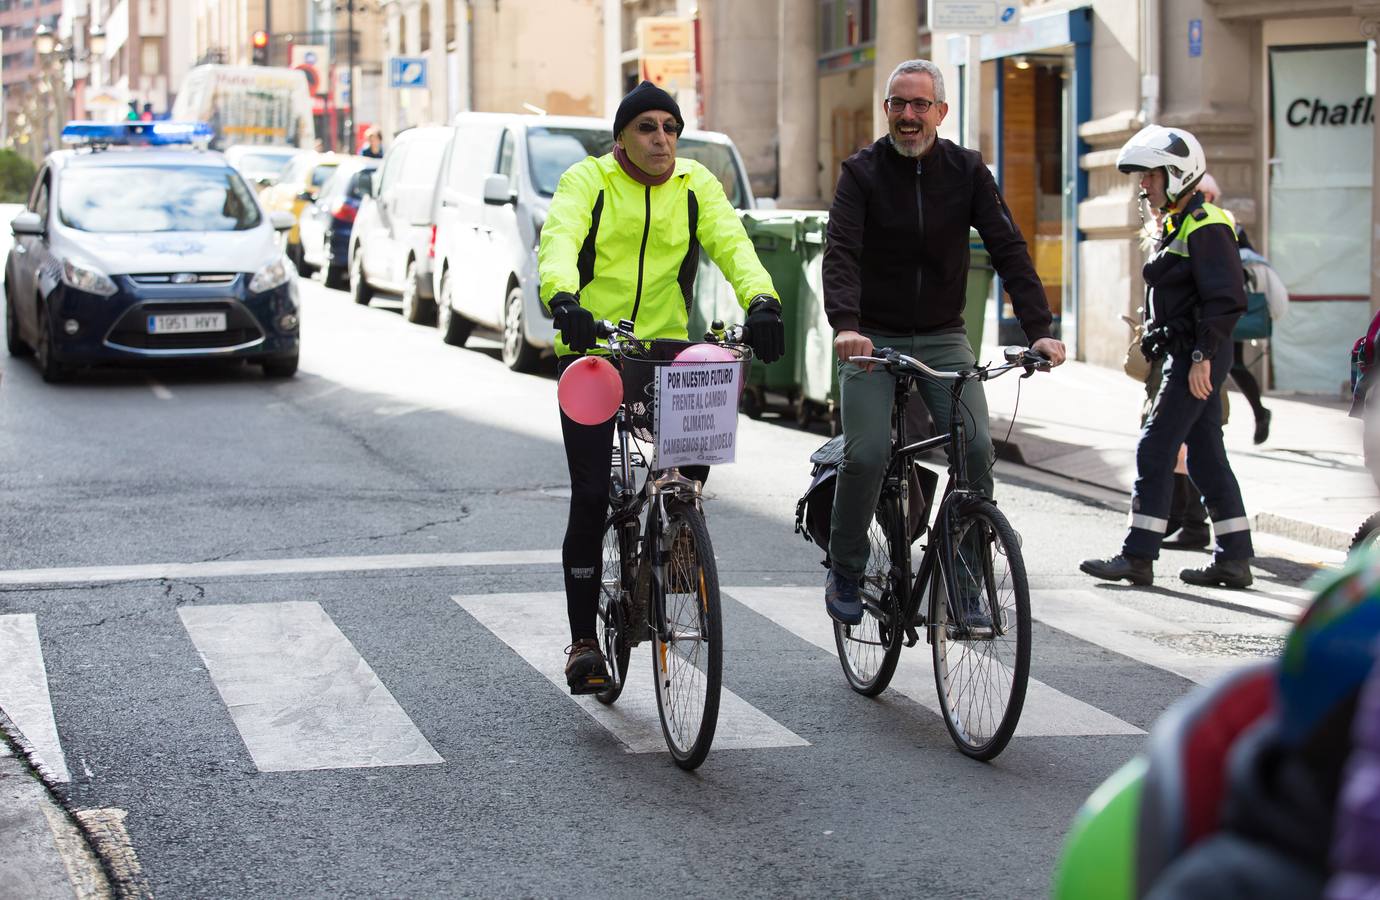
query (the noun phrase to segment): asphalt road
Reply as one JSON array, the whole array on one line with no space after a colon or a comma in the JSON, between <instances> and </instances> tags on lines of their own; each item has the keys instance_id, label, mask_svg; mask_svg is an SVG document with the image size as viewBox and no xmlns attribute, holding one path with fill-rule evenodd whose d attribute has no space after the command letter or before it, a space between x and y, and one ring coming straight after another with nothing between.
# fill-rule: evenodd
<instances>
[{"instance_id":1,"label":"asphalt road","mask_svg":"<svg viewBox=\"0 0 1380 900\"><path fill-rule=\"evenodd\" d=\"M725 599L725 685L739 699L704 767L687 775L647 738L656 712L633 701L597 718L544 675L560 665L565 637L558 555L565 519L565 479L552 374L510 374L486 340L458 350L388 308L363 308L315 282L304 283L304 356L296 379L277 382L246 366L97 372L48 387L27 360L0 360L0 643L9 633L9 681L0 676L0 702L40 749L71 809L118 811L153 894L168 897L630 894L1024 897L1042 894L1070 816L1093 788L1137 751L1154 719L1198 680L1277 648L1311 570L1307 549L1262 544L1256 591L1239 594L1186 587L1171 574L1205 555L1167 551L1156 589L1098 586L1075 571L1079 558L1116 552L1126 513L1032 481L1028 471L999 466L1000 503L1022 535L1037 610L1032 675L1041 682L1014 741L994 764L974 763L954 751L934 703L924 644L903 654L897 686L874 701L852 694L826 645L819 552L791 531L795 501L808 482L808 454L825 438L772 422L742 421L738 464L714 471L707 505ZM632 681L649 680L639 654Z\"/></svg>"}]
</instances>

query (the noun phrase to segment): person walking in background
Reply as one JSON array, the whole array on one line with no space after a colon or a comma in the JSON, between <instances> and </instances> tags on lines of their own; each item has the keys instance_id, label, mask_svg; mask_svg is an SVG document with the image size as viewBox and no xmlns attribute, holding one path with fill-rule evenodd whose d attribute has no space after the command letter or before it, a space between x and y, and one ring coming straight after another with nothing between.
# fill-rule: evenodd
<instances>
[{"instance_id":1,"label":"person walking in background","mask_svg":"<svg viewBox=\"0 0 1380 900\"><path fill-rule=\"evenodd\" d=\"M1137 472L1128 531L1121 553L1110 558L1084 560L1079 569L1097 578L1143 585L1153 584L1153 566L1169 524L1174 462L1181 446L1187 443L1189 475L1208 503L1216 544L1213 563L1203 568L1182 570L1179 577L1189 584L1243 588L1253 581L1249 565L1253 547L1239 486L1229 464L1223 442L1220 392L1230 369L1231 331L1246 306L1243 272L1233 224L1223 211L1206 201L1198 187L1206 171L1206 159L1198 140L1184 129L1150 125L1129 139L1116 160L1119 171L1141 173L1140 187L1153 206L1166 212L1156 252L1142 269L1149 288L1146 333L1141 345L1148 359L1164 359L1164 376L1137 447Z\"/></svg>"},{"instance_id":2,"label":"person walking in background","mask_svg":"<svg viewBox=\"0 0 1380 900\"><path fill-rule=\"evenodd\" d=\"M1224 210L1235 229L1244 270L1248 293L1264 294L1266 302L1266 322L1272 322L1281 318L1287 313L1289 300L1287 289L1282 280L1265 258L1255 251L1244 229L1238 225L1229 210ZM1258 445L1267 441L1272 415L1270 410L1263 405L1261 386L1249 369L1245 357L1246 342L1255 338L1241 334L1243 327L1248 326L1247 317L1242 316L1233 335L1233 364L1229 376L1252 407L1255 424L1253 443ZM1221 195L1220 187L1210 173L1204 176L1200 189L1209 203L1217 203Z\"/></svg>"},{"instance_id":3,"label":"person walking in background","mask_svg":"<svg viewBox=\"0 0 1380 900\"><path fill-rule=\"evenodd\" d=\"M381 133L377 127L370 126L365 133L365 139L363 147L360 149L359 154L366 157L375 158L382 158L384 154Z\"/></svg>"}]
</instances>

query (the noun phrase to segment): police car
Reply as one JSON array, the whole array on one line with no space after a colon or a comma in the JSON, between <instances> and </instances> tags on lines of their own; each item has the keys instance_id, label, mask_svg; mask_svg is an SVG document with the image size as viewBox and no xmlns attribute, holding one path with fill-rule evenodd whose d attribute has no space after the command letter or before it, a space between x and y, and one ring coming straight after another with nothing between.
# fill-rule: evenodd
<instances>
[{"instance_id":1,"label":"police car","mask_svg":"<svg viewBox=\"0 0 1380 900\"><path fill-rule=\"evenodd\" d=\"M297 371L299 354L299 302L296 275L283 254L276 232L292 227L291 216L264 212L251 188L221 154L202 149L212 133L204 124L167 122L71 123L63 130L63 142L80 146L51 153L40 168L26 207L11 223L15 240L5 265L6 340L11 355L34 354L44 381L59 381L79 365L146 364L157 359L237 358L261 365L269 377L290 377Z\"/></svg>"}]
</instances>

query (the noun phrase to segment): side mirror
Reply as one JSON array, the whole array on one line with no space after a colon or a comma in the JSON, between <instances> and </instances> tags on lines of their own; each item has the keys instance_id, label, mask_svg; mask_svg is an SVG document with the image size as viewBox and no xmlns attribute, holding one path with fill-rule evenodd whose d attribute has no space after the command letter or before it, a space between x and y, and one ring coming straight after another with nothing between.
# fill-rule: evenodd
<instances>
[{"instance_id":1,"label":"side mirror","mask_svg":"<svg viewBox=\"0 0 1380 900\"><path fill-rule=\"evenodd\" d=\"M483 199L486 204L493 205L503 205L515 202L516 198L508 176L500 173L494 173L487 176L483 184Z\"/></svg>"},{"instance_id":2,"label":"side mirror","mask_svg":"<svg viewBox=\"0 0 1380 900\"><path fill-rule=\"evenodd\" d=\"M373 170L363 170L356 174L356 188L360 196L374 196Z\"/></svg>"},{"instance_id":3,"label":"side mirror","mask_svg":"<svg viewBox=\"0 0 1380 900\"><path fill-rule=\"evenodd\" d=\"M291 229L295 223L294 217L289 213L285 211L275 211L270 214L270 221L275 231L286 231Z\"/></svg>"},{"instance_id":4,"label":"side mirror","mask_svg":"<svg viewBox=\"0 0 1380 900\"><path fill-rule=\"evenodd\" d=\"M16 236L24 235L37 236L42 235L44 231L42 219L38 214L30 211L22 211L11 222L12 233Z\"/></svg>"}]
</instances>

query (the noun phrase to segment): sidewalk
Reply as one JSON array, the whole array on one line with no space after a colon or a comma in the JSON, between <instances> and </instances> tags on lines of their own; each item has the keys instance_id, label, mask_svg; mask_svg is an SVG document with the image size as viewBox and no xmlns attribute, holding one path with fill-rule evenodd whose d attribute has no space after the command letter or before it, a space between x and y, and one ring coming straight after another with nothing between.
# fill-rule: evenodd
<instances>
[{"instance_id":1,"label":"sidewalk","mask_svg":"<svg viewBox=\"0 0 1380 900\"><path fill-rule=\"evenodd\" d=\"M1360 446L1362 424L1346 415L1347 406L1340 400L1307 396L1267 396L1263 402L1273 415L1269 439L1259 447L1252 444L1254 418L1243 394L1230 390L1230 419L1224 430L1229 459L1240 484L1254 529L1332 549L1345 550L1359 524L1380 508L1375 486L1364 467ZM986 385L997 455L1038 469L1125 494L1128 499L1135 477L1135 454L1144 387L1119 371L1072 361L1052 373L1023 380L1008 374ZM985 345L980 359L1000 359L1000 348ZM1016 421L1008 439L1013 409Z\"/></svg>"},{"instance_id":2,"label":"sidewalk","mask_svg":"<svg viewBox=\"0 0 1380 900\"><path fill-rule=\"evenodd\" d=\"M39 777L6 739L6 728L13 728L11 723L0 729L0 900L96 900L116 896L102 867L83 833L53 798Z\"/></svg>"}]
</instances>

